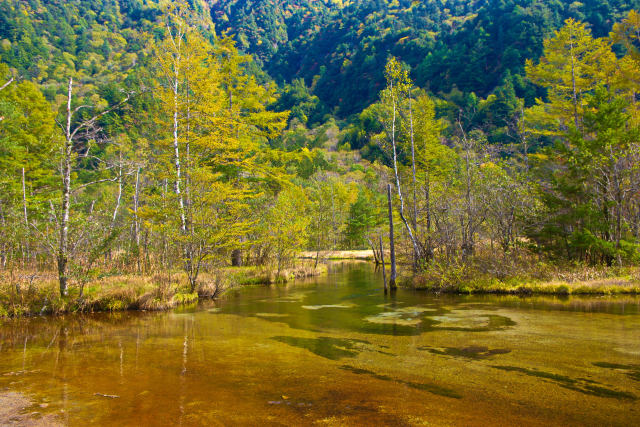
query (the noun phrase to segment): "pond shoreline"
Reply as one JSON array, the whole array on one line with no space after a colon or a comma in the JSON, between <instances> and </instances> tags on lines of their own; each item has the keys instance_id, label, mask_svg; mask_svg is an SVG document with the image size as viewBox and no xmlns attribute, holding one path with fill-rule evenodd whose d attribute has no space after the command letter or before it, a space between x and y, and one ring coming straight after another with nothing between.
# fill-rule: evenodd
<instances>
[{"instance_id":1,"label":"pond shoreline","mask_svg":"<svg viewBox=\"0 0 640 427\"><path fill-rule=\"evenodd\" d=\"M215 275L201 274L202 280L193 292L188 289L186 278L183 273L144 275L128 275L108 276L85 285L83 295L80 296L78 287L72 287L68 296L60 298L57 281L54 274L23 284L16 285L10 281L0 282L0 319L38 316L43 315L61 315L73 313L89 313L131 311L166 311L177 307L196 304L200 301L212 300L220 297L230 290L243 286L268 286L326 274L328 268L324 263L314 267L308 263L302 263L298 266L282 269L279 273L275 270L252 266L226 268Z\"/></svg>"},{"instance_id":2,"label":"pond shoreline","mask_svg":"<svg viewBox=\"0 0 640 427\"><path fill-rule=\"evenodd\" d=\"M0 425L5 426L63 426L54 414L42 414L40 411L48 406L45 402L35 406L32 399L20 393L8 391L0 391ZM30 412L29 409L35 409Z\"/></svg>"},{"instance_id":3,"label":"pond shoreline","mask_svg":"<svg viewBox=\"0 0 640 427\"><path fill-rule=\"evenodd\" d=\"M405 273L400 272L397 282L400 287L439 294L516 295L524 296L533 295L554 295L558 296L579 295L605 296L610 295L640 295L640 268L636 269L630 268L622 275L606 268L598 273L602 276L596 279L584 279L579 277L587 270L586 266L582 270L563 266L556 266L557 270L547 279L536 278L536 273L533 269L499 279L477 271L472 271L463 278L456 281L443 281L441 277L434 279L424 272L416 273L411 272L411 263L406 260L397 263L404 267ZM344 251L322 251L318 252L308 251L304 252L300 255L300 259L315 260L316 256L321 260L350 261L367 261L374 262L374 255L372 250L346 250ZM570 280L563 280L562 277L574 277ZM376 264L376 269L382 268L380 264Z\"/></svg>"},{"instance_id":4,"label":"pond shoreline","mask_svg":"<svg viewBox=\"0 0 640 427\"><path fill-rule=\"evenodd\" d=\"M596 280L560 281L556 280L542 281L534 281L522 280L519 284L517 279L508 279L504 281L493 279L479 278L475 280L466 280L457 284L449 284L443 285L426 283L421 281L422 277L418 275L401 279L402 286L417 290L435 293L460 294L470 294L519 295L523 296L536 295L554 295L558 296L581 295L606 296L611 295L640 295L640 282L633 279L614 277Z\"/></svg>"},{"instance_id":5,"label":"pond shoreline","mask_svg":"<svg viewBox=\"0 0 640 427\"><path fill-rule=\"evenodd\" d=\"M76 313L88 313L130 311L164 311L218 298L233 289L243 286L262 286L293 281L327 274L327 263L315 264L315 260L308 257L309 253L302 253L302 262L295 267L284 269L278 274L273 270L255 266L227 267L216 275L202 274L202 282L194 292L190 292L186 286L186 277L181 273L158 274L141 276L133 275L108 276L86 285L84 294L81 298L73 287L69 296L61 299L57 291L57 283L54 275L17 288L7 282L0 284L0 319ZM598 279L565 281L559 280L531 280L512 278L500 280L484 276L467 278L457 283L442 284L428 281L425 273L413 274L409 273L398 277L399 287L434 294L469 295L512 295L524 297L538 295L561 296L597 296L640 295L640 282L633 277L606 277ZM361 262L370 261L370 251L335 251L320 253L320 259L327 260Z\"/></svg>"}]
</instances>

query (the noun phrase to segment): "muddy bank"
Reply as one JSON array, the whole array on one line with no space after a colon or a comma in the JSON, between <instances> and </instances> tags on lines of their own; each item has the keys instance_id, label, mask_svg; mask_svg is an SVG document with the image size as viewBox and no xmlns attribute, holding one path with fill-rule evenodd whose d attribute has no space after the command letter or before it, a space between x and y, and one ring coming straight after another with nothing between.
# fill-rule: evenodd
<instances>
[{"instance_id":1,"label":"muddy bank","mask_svg":"<svg viewBox=\"0 0 640 427\"><path fill-rule=\"evenodd\" d=\"M24 426L33 427L58 426L62 425L58 419L52 414L42 414L38 409L43 409L41 405L35 405L33 401L20 393L10 392L0 392L0 426Z\"/></svg>"}]
</instances>

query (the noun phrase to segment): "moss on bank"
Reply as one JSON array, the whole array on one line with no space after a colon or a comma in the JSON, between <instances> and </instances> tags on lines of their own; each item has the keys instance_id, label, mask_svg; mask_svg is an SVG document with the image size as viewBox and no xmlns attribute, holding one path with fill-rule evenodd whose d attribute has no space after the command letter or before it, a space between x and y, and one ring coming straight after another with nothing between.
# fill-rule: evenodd
<instances>
[{"instance_id":1,"label":"moss on bank","mask_svg":"<svg viewBox=\"0 0 640 427\"><path fill-rule=\"evenodd\" d=\"M640 294L640 282L624 282L615 278L609 280L592 282L559 282L553 281L549 282L503 281L497 279L487 280L478 280L443 286L437 284L423 283L418 278L403 282L404 285L417 289L443 293L474 294L507 294L530 295L536 294L545 295L605 295Z\"/></svg>"},{"instance_id":2,"label":"moss on bank","mask_svg":"<svg viewBox=\"0 0 640 427\"><path fill-rule=\"evenodd\" d=\"M196 303L201 299L215 298L234 287L248 285L265 285L275 283L284 283L292 280L324 274L327 270L325 265L320 265L316 268L307 263L283 270L279 273L264 267L250 267L226 268L215 274L201 274L197 288L193 292L188 288L185 273L157 274L150 276L124 275L103 277L86 285L81 296L79 286L69 287L69 295L63 297L59 296L58 283L54 274L13 274L9 276L0 276L0 317L18 317L45 314L59 314L79 312L91 312L137 310L158 311Z\"/></svg>"},{"instance_id":3,"label":"moss on bank","mask_svg":"<svg viewBox=\"0 0 640 427\"><path fill-rule=\"evenodd\" d=\"M494 260L489 261L485 258L477 258L465 265L430 265L421 273L401 278L400 283L408 287L440 293L476 294L561 295L605 295L640 294L640 267L630 266L618 267L594 266L575 264L552 264L516 256L510 259Z\"/></svg>"}]
</instances>

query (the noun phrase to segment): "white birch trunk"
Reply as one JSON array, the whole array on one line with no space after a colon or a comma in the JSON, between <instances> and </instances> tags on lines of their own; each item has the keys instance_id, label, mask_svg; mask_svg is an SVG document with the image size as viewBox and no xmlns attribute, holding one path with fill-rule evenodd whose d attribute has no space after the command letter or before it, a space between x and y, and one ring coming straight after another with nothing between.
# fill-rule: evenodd
<instances>
[{"instance_id":1,"label":"white birch trunk","mask_svg":"<svg viewBox=\"0 0 640 427\"><path fill-rule=\"evenodd\" d=\"M70 206L71 184L71 172L72 152L73 146L71 126L72 116L71 103L72 99L73 79L70 77L68 85L67 112L66 129L65 140L63 148L62 169L62 191L61 208L59 228L60 237L57 261L60 292L61 296L65 296L67 292L68 279L67 275L68 253L68 243L69 221Z\"/></svg>"}]
</instances>

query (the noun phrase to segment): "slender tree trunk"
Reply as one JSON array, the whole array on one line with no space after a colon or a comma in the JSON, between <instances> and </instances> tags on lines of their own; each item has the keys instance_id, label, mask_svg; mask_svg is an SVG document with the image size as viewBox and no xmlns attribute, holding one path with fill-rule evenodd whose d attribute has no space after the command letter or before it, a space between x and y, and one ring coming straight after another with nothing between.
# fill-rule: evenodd
<instances>
[{"instance_id":1,"label":"slender tree trunk","mask_svg":"<svg viewBox=\"0 0 640 427\"><path fill-rule=\"evenodd\" d=\"M525 124L526 126L525 120L524 105L523 101L520 106L521 110L520 112L521 116L521 120L520 129L521 137L523 152L523 157L524 161L525 171L529 171L528 144L528 139L525 130Z\"/></svg>"},{"instance_id":2,"label":"slender tree trunk","mask_svg":"<svg viewBox=\"0 0 640 427\"><path fill-rule=\"evenodd\" d=\"M164 269L168 268L168 257L167 238L166 231L162 228L160 232L161 234L161 262ZM166 178L162 187L163 191L162 192L162 211L166 213L166 198L168 191L168 183Z\"/></svg>"},{"instance_id":3,"label":"slender tree trunk","mask_svg":"<svg viewBox=\"0 0 640 427\"><path fill-rule=\"evenodd\" d=\"M174 63L173 90L174 103L173 114L173 138L175 177L174 190L178 200L178 204L180 219L180 228L182 236L187 236L188 233L187 220L184 197L181 190L182 178L182 169L180 157L179 138L179 91L180 65L181 57L179 51L180 48L178 44L176 59ZM191 249L190 244L185 242L183 245L183 254L185 270L189 276L192 274L193 264Z\"/></svg>"},{"instance_id":4,"label":"slender tree trunk","mask_svg":"<svg viewBox=\"0 0 640 427\"><path fill-rule=\"evenodd\" d=\"M373 252L374 256L374 261L376 265L376 266L380 264L380 258L378 253L378 249L376 248L376 244L368 237L366 237L366 239Z\"/></svg>"},{"instance_id":5,"label":"slender tree trunk","mask_svg":"<svg viewBox=\"0 0 640 427\"><path fill-rule=\"evenodd\" d=\"M617 166L613 166L616 169L614 178L616 186L616 221L615 234L617 255L617 259L618 265L622 265L621 247L622 233L622 220L623 198L622 190L621 185L621 180L618 173Z\"/></svg>"},{"instance_id":6,"label":"slender tree trunk","mask_svg":"<svg viewBox=\"0 0 640 427\"><path fill-rule=\"evenodd\" d=\"M120 162L118 174L118 194L116 200L116 202L112 216L111 227L112 231L114 229L122 198L123 187L122 168L122 155L120 152Z\"/></svg>"},{"instance_id":7,"label":"slender tree trunk","mask_svg":"<svg viewBox=\"0 0 640 427\"><path fill-rule=\"evenodd\" d=\"M3 238L2 245L0 249L0 267L3 271L6 267L7 261L7 254L8 250L6 241ZM4 209L4 204L1 203L2 200L0 198L0 222L3 229L6 227L6 223Z\"/></svg>"},{"instance_id":8,"label":"slender tree trunk","mask_svg":"<svg viewBox=\"0 0 640 427\"><path fill-rule=\"evenodd\" d=\"M432 227L431 226L432 219L431 218L431 203L430 178L430 174L427 168L425 179L425 190L426 224L426 233L427 235L425 253L426 260L428 260L433 256L433 252L431 232Z\"/></svg>"},{"instance_id":9,"label":"slender tree trunk","mask_svg":"<svg viewBox=\"0 0 640 427\"><path fill-rule=\"evenodd\" d=\"M14 82L14 78L12 76L12 78L0 86L0 91L4 89L10 85L10 84Z\"/></svg>"},{"instance_id":10,"label":"slender tree trunk","mask_svg":"<svg viewBox=\"0 0 640 427\"><path fill-rule=\"evenodd\" d=\"M22 171L22 186L23 206L23 210L25 226L28 227L28 218L27 207L26 192L25 173L25 169L23 166Z\"/></svg>"},{"instance_id":11,"label":"slender tree trunk","mask_svg":"<svg viewBox=\"0 0 640 427\"><path fill-rule=\"evenodd\" d=\"M72 99L73 79L70 77L68 85L67 114L66 130L65 141L63 149L62 170L62 186L61 215L59 227L59 245L57 261L60 294L64 297L67 293L68 279L67 275L68 261L68 241L71 187L71 168L73 143L72 138L71 124L72 116L71 103Z\"/></svg>"},{"instance_id":12,"label":"slender tree trunk","mask_svg":"<svg viewBox=\"0 0 640 427\"><path fill-rule=\"evenodd\" d=\"M380 256L380 261L381 259L383 278L384 288L385 294L387 291L387 286L386 269L384 257L384 253L383 240L382 235L379 236Z\"/></svg>"},{"instance_id":13,"label":"slender tree trunk","mask_svg":"<svg viewBox=\"0 0 640 427\"><path fill-rule=\"evenodd\" d=\"M462 249L463 255L463 259L465 259L472 254L473 248L472 236L473 232L472 227L473 215L472 211L471 188L470 163L468 150L465 156L466 168L466 177L465 181L466 185L465 191L466 217L463 221L463 245Z\"/></svg>"},{"instance_id":14,"label":"slender tree trunk","mask_svg":"<svg viewBox=\"0 0 640 427\"><path fill-rule=\"evenodd\" d=\"M134 213L135 217L134 226L134 240L137 246L141 245L140 244L140 223L138 214L139 202L139 185L140 181L139 180L140 168L138 167L136 171L136 180L134 194Z\"/></svg>"},{"instance_id":15,"label":"slender tree trunk","mask_svg":"<svg viewBox=\"0 0 640 427\"><path fill-rule=\"evenodd\" d=\"M392 95L392 104L393 109L392 126L391 138L393 159L393 166L397 190L400 203L400 207L399 211L401 219L406 228L413 246L414 252L419 258L420 248L412 228L406 219L404 213L404 199L402 193L397 161L397 149L396 145L395 132L397 116L397 109L395 96ZM393 85L391 85L391 90L393 93Z\"/></svg>"},{"instance_id":16,"label":"slender tree trunk","mask_svg":"<svg viewBox=\"0 0 640 427\"><path fill-rule=\"evenodd\" d=\"M144 237L143 242L145 258L145 272L149 271L151 268L151 258L149 248L149 230L145 229Z\"/></svg>"},{"instance_id":17,"label":"slender tree trunk","mask_svg":"<svg viewBox=\"0 0 640 427\"><path fill-rule=\"evenodd\" d=\"M578 111L578 105L577 92L576 79L575 62L574 51L573 34L570 34L570 49L571 63L572 85L572 93L574 112L574 122L577 130L579 128Z\"/></svg>"},{"instance_id":18,"label":"slender tree trunk","mask_svg":"<svg viewBox=\"0 0 640 427\"><path fill-rule=\"evenodd\" d=\"M465 174L465 207L464 212L461 216L462 240L462 256L463 260L467 260L469 256L473 255L475 243L474 238L476 223L475 213L473 207L475 203L473 195L472 184L473 178L472 173L471 150L472 148L471 143L468 139L460 121L458 123L462 134L464 146Z\"/></svg>"},{"instance_id":19,"label":"slender tree trunk","mask_svg":"<svg viewBox=\"0 0 640 427\"><path fill-rule=\"evenodd\" d=\"M139 275L141 271L141 263L140 256L141 258L140 247L140 223L138 214L139 200L139 177L140 169L139 166L136 170L136 175L135 188L133 197L134 223L134 234L133 239L135 243L136 257L136 270Z\"/></svg>"},{"instance_id":20,"label":"slender tree trunk","mask_svg":"<svg viewBox=\"0 0 640 427\"><path fill-rule=\"evenodd\" d=\"M394 234L393 215L391 193L391 184L388 184L387 188L388 204L389 228L390 250L390 257L391 269L389 282L389 286L391 290L396 289L396 262L394 240Z\"/></svg>"},{"instance_id":21,"label":"slender tree trunk","mask_svg":"<svg viewBox=\"0 0 640 427\"><path fill-rule=\"evenodd\" d=\"M331 187L331 211L332 221L331 219L332 227L332 245L331 250L335 250L335 249L337 245L337 235L336 231L338 227L336 223L335 212L334 187L332 182Z\"/></svg>"},{"instance_id":22,"label":"slender tree trunk","mask_svg":"<svg viewBox=\"0 0 640 427\"><path fill-rule=\"evenodd\" d=\"M24 223L25 227L24 246L27 260L31 259L29 236L29 226L27 208L25 173L25 169L23 166L22 171L22 187L23 209Z\"/></svg>"},{"instance_id":23,"label":"slender tree trunk","mask_svg":"<svg viewBox=\"0 0 640 427\"><path fill-rule=\"evenodd\" d=\"M413 207L412 223L417 239L419 238L417 219L418 215L417 210L417 189L416 172L415 153L414 132L414 128L412 106L411 88L408 89L409 101L410 134L412 164L412 188L413 192L412 209ZM419 255L415 249L417 245L414 245L413 262L414 260L414 271L417 270L418 265Z\"/></svg>"},{"instance_id":24,"label":"slender tree trunk","mask_svg":"<svg viewBox=\"0 0 640 427\"><path fill-rule=\"evenodd\" d=\"M175 193L178 199L179 211L181 223L181 230L185 235L187 230L184 201L181 191L181 166L179 144L179 122L178 118L179 110L179 66L177 62L174 66L174 73L173 91L174 99L173 122L173 137L174 159L175 172L176 176L174 187Z\"/></svg>"}]
</instances>

